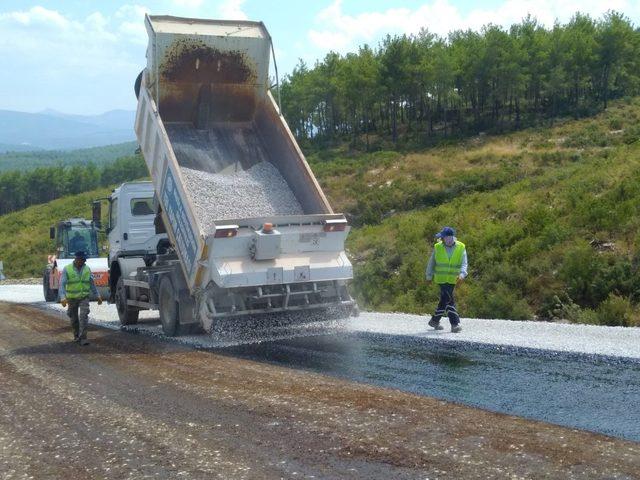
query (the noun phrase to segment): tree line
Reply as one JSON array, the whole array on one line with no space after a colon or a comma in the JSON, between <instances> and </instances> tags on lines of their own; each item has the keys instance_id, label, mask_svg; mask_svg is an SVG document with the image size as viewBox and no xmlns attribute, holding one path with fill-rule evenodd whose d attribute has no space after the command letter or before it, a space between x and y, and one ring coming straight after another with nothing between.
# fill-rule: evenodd
<instances>
[{"instance_id":1,"label":"tree line","mask_svg":"<svg viewBox=\"0 0 640 480\"><path fill-rule=\"evenodd\" d=\"M79 149L66 151L60 150L28 151L12 151L2 152L2 147L0 144L0 172L12 170L30 170L39 167L45 167L61 165L67 166L79 164L83 165L87 163L87 159L91 159L91 163L101 167L114 161L119 158L132 155L137 147L137 142L126 142L126 143Z\"/></svg>"},{"instance_id":2,"label":"tree line","mask_svg":"<svg viewBox=\"0 0 640 480\"><path fill-rule=\"evenodd\" d=\"M32 205L46 203L59 198L126 181L138 179L148 175L146 166L141 156L123 157L111 163L100 168L92 163L81 165L46 167L40 167L26 172L14 171L0 173L0 215L25 208Z\"/></svg>"},{"instance_id":3,"label":"tree line","mask_svg":"<svg viewBox=\"0 0 640 480\"><path fill-rule=\"evenodd\" d=\"M319 146L349 138L356 146L369 148L381 138L399 142L424 144L443 137L502 131L533 125L550 118L564 115L583 116L605 109L611 99L638 94L640 87L640 31L621 13L610 11L598 20L577 12L568 23L546 28L530 16L506 29L490 24L477 31L455 31L442 38L424 29L415 35L387 36L375 50L366 45L344 56L331 52L311 69L302 61L282 83L281 90L283 111L294 133L301 142Z\"/></svg>"}]
</instances>

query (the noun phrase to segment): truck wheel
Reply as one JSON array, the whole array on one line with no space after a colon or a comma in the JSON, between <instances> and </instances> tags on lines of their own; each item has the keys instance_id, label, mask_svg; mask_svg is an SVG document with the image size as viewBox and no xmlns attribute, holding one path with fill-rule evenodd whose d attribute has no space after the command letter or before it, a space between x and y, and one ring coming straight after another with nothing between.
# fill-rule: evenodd
<instances>
[{"instance_id":1,"label":"truck wheel","mask_svg":"<svg viewBox=\"0 0 640 480\"><path fill-rule=\"evenodd\" d=\"M49 281L50 271L46 270L43 276L43 291L44 297L46 302L56 302L58 295L58 289L51 289L49 285Z\"/></svg>"},{"instance_id":2,"label":"truck wheel","mask_svg":"<svg viewBox=\"0 0 640 480\"><path fill-rule=\"evenodd\" d=\"M134 84L134 92L137 100L139 97L139 95L141 87L141 84L143 72L142 70L137 77Z\"/></svg>"},{"instance_id":3,"label":"truck wheel","mask_svg":"<svg viewBox=\"0 0 640 480\"><path fill-rule=\"evenodd\" d=\"M159 313L163 331L166 336L173 336L177 335L179 322L178 319L178 303L176 300L172 283L168 277L163 277L160 283L159 294Z\"/></svg>"},{"instance_id":4,"label":"truck wheel","mask_svg":"<svg viewBox=\"0 0 640 480\"><path fill-rule=\"evenodd\" d=\"M128 298L127 289L124 284L124 280L121 276L116 284L115 302L120 322L122 326L137 324L139 314L139 310L134 307L129 306L127 303Z\"/></svg>"}]
</instances>

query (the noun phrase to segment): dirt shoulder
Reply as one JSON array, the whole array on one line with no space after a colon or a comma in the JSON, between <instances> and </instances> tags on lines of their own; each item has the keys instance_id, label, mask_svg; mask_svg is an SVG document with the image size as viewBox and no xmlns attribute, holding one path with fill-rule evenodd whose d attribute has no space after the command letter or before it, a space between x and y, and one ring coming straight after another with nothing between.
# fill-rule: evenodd
<instances>
[{"instance_id":1,"label":"dirt shoulder","mask_svg":"<svg viewBox=\"0 0 640 480\"><path fill-rule=\"evenodd\" d=\"M503 415L400 392L351 383L319 375L160 342L152 338L94 328L90 328L91 345L84 348L70 342L71 331L62 317L30 307L0 303L0 478L152 478L438 478L637 478L640 471L640 444Z\"/></svg>"}]
</instances>

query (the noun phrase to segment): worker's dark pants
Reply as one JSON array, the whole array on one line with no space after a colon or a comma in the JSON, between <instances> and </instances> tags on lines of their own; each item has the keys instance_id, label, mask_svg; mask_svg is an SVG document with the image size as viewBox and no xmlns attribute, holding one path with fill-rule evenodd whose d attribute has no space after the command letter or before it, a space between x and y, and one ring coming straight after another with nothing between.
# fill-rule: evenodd
<instances>
[{"instance_id":1,"label":"worker's dark pants","mask_svg":"<svg viewBox=\"0 0 640 480\"><path fill-rule=\"evenodd\" d=\"M86 334L88 321L89 307L89 298L87 297L80 299L68 299L68 308L67 315L69 316L74 335L74 339L86 339Z\"/></svg>"},{"instance_id":2,"label":"worker's dark pants","mask_svg":"<svg viewBox=\"0 0 640 480\"><path fill-rule=\"evenodd\" d=\"M456 309L454 295L455 284L440 284L440 299L436 310L432 318L432 320L438 323L443 316L447 315L452 326L457 326L460 322L460 318Z\"/></svg>"}]
</instances>

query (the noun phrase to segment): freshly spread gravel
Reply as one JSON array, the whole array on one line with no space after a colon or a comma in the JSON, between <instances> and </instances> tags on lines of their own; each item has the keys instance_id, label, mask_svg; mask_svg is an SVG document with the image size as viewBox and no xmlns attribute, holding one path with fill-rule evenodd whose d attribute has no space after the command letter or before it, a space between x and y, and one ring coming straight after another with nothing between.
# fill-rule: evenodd
<instances>
[{"instance_id":1,"label":"freshly spread gravel","mask_svg":"<svg viewBox=\"0 0 640 480\"><path fill-rule=\"evenodd\" d=\"M214 174L182 167L181 170L185 185L191 197L199 224L205 233L211 232L215 221L233 219L303 214L302 208L288 185L275 166L268 162L260 162L247 170L221 174Z\"/></svg>"},{"instance_id":2,"label":"freshly spread gravel","mask_svg":"<svg viewBox=\"0 0 640 480\"><path fill-rule=\"evenodd\" d=\"M347 319L339 325L338 332L365 332L376 334L413 337L463 345L491 345L503 348L517 347L545 351L552 355L558 352L598 355L631 359L640 359L640 328L630 328L520 321L476 319L464 318L462 322L463 332L456 334L450 332L446 320L442 320L445 330L435 331L426 325L430 316L374 312L363 312L360 317ZM217 347L265 341L292 336L304 336L318 333L314 326L294 325L284 321L274 326L273 320L255 318L250 325L235 319L223 323L210 335L199 335L178 337L172 341L205 348ZM0 301L35 304L53 310L64 311L60 304L44 304L41 285L5 285L0 287ZM105 304L100 306L91 302L90 323L120 330L117 312L114 305ZM163 337L156 311L142 311L141 323L125 329ZM319 328L335 328L335 322L320 322Z\"/></svg>"},{"instance_id":3,"label":"freshly spread gravel","mask_svg":"<svg viewBox=\"0 0 640 480\"><path fill-rule=\"evenodd\" d=\"M0 285L38 285L42 284L42 278L21 278L17 279L13 278L5 278L4 280L0 280Z\"/></svg>"}]
</instances>

